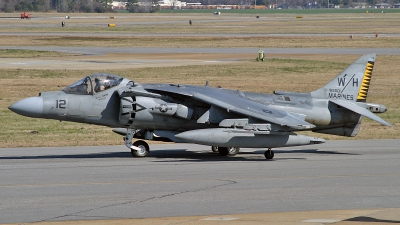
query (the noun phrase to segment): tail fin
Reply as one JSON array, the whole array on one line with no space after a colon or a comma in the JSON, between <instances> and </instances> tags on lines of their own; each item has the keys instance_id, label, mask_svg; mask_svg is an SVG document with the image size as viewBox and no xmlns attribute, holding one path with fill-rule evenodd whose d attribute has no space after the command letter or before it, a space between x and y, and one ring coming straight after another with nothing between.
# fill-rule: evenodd
<instances>
[{"instance_id":1,"label":"tail fin","mask_svg":"<svg viewBox=\"0 0 400 225\"><path fill-rule=\"evenodd\" d=\"M350 101L365 102L367 97L369 87L373 68L376 56L376 54L368 54L361 57L354 62L347 68L343 71L335 78L323 87L315 91L311 92L311 96L317 98L337 99Z\"/></svg>"}]
</instances>

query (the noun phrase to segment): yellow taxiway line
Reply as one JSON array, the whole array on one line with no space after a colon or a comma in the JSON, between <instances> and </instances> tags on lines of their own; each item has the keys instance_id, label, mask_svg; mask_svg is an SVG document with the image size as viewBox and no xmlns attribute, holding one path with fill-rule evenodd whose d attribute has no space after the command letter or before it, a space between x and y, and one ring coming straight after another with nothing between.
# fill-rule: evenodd
<instances>
[{"instance_id":1,"label":"yellow taxiway line","mask_svg":"<svg viewBox=\"0 0 400 225\"><path fill-rule=\"evenodd\" d=\"M400 224L400 208L390 208L386 209L349 210L312 211L300 212L287 212L269 213L247 214L216 215L200 216L166 217L155 218L129 219L97 220L71 221L53 221L26 223L16 223L19 225L25 224L46 225L78 225L82 224L87 225L123 225L127 224L144 225L170 225L174 224L185 225L218 225L225 224L229 225L244 224L249 225L268 224L291 225L299 224L320 225L328 224L343 225L353 225L366 224L370 225L387 224Z\"/></svg>"}]
</instances>

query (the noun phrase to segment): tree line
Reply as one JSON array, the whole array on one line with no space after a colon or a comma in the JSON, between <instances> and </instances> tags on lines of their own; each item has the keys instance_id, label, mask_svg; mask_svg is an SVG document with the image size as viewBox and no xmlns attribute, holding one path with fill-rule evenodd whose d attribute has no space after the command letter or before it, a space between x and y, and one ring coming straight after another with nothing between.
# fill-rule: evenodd
<instances>
[{"instance_id":1,"label":"tree line","mask_svg":"<svg viewBox=\"0 0 400 225\"><path fill-rule=\"evenodd\" d=\"M253 4L259 5L263 5L267 6L272 5L277 5L277 7L286 8L294 8L298 7L307 8L327 8L328 2L331 8L334 5L338 5L342 6L349 7L361 6L365 4L367 6L373 6L378 3L385 3L393 5L400 3L400 0L182 0L190 3L199 2L203 5L255 5Z\"/></svg>"},{"instance_id":2,"label":"tree line","mask_svg":"<svg viewBox=\"0 0 400 225\"><path fill-rule=\"evenodd\" d=\"M66 13L71 12L97 13L112 12L114 11L111 6L112 0L0 0L0 12L35 12L51 12L53 11ZM159 8L155 6L159 4L157 0L141 0L141 4L138 4L138 0L129 0L126 4L128 12L154 12Z\"/></svg>"}]
</instances>

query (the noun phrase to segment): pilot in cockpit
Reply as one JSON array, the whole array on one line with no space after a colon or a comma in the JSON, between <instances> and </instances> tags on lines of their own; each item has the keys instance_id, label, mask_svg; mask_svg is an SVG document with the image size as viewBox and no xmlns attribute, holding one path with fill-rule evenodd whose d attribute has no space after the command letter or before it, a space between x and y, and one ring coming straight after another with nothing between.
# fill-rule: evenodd
<instances>
[{"instance_id":1,"label":"pilot in cockpit","mask_svg":"<svg viewBox=\"0 0 400 225\"><path fill-rule=\"evenodd\" d=\"M101 92L119 85L123 79L123 78L116 75L103 73L97 73L86 77L63 89L64 92L70 94L93 94L93 90L97 93ZM94 87L92 90L92 83Z\"/></svg>"},{"instance_id":2,"label":"pilot in cockpit","mask_svg":"<svg viewBox=\"0 0 400 225\"><path fill-rule=\"evenodd\" d=\"M97 78L95 78L95 85L96 83L95 88L95 92L100 92L105 90L105 84L101 79Z\"/></svg>"}]
</instances>

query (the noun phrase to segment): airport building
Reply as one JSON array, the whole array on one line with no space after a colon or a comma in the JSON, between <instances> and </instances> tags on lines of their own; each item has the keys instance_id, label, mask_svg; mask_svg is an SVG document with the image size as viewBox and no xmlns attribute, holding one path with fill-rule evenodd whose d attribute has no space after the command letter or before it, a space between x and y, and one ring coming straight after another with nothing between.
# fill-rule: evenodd
<instances>
[{"instance_id":1,"label":"airport building","mask_svg":"<svg viewBox=\"0 0 400 225\"><path fill-rule=\"evenodd\" d=\"M159 3L160 6L163 7L171 7L177 9L181 9L182 7L186 7L188 3L177 0L160 0Z\"/></svg>"}]
</instances>

